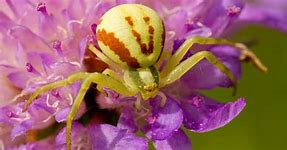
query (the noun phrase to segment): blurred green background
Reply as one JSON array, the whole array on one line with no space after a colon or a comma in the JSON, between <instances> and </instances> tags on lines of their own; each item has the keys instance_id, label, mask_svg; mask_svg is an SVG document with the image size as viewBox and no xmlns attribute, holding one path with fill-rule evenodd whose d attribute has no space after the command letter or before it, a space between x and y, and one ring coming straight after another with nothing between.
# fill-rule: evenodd
<instances>
[{"instance_id":1,"label":"blurred green background","mask_svg":"<svg viewBox=\"0 0 287 150\"><path fill-rule=\"evenodd\" d=\"M241 96L247 98L247 105L241 114L229 124L222 128L208 133L194 133L188 132L191 139L194 150L282 150L287 149L287 76L287 34L272 29L268 29L260 26L249 26L236 33L234 37L230 37L236 41L244 41L256 38L257 43L251 47L251 48L268 68L269 69L267 74L262 74L252 65L248 63L244 63L243 68L243 73L242 78L239 84L238 91L235 97L228 93L223 89L218 89L207 92L208 95L223 102L233 100Z\"/></svg>"}]
</instances>

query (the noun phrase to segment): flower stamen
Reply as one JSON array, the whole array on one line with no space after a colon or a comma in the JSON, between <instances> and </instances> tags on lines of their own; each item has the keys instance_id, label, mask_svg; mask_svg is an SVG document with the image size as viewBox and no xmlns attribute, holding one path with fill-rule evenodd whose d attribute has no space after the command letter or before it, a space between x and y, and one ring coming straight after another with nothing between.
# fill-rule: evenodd
<instances>
[{"instance_id":1,"label":"flower stamen","mask_svg":"<svg viewBox=\"0 0 287 150\"><path fill-rule=\"evenodd\" d=\"M33 73L37 75L41 75L32 65L31 63L26 63L26 70L29 72Z\"/></svg>"},{"instance_id":2,"label":"flower stamen","mask_svg":"<svg viewBox=\"0 0 287 150\"><path fill-rule=\"evenodd\" d=\"M38 11L42 13L43 15L47 16L48 15L47 10L45 5L46 4L41 2L37 5L37 9L36 7L37 11Z\"/></svg>"},{"instance_id":3,"label":"flower stamen","mask_svg":"<svg viewBox=\"0 0 287 150\"><path fill-rule=\"evenodd\" d=\"M61 41L57 40L53 42L53 47L56 51L59 56L63 57L63 52L61 46Z\"/></svg>"},{"instance_id":4,"label":"flower stamen","mask_svg":"<svg viewBox=\"0 0 287 150\"><path fill-rule=\"evenodd\" d=\"M241 8L234 5L233 5L227 8L227 15L231 17L237 16L241 11Z\"/></svg>"},{"instance_id":5,"label":"flower stamen","mask_svg":"<svg viewBox=\"0 0 287 150\"><path fill-rule=\"evenodd\" d=\"M96 34L97 24L92 24L91 27L92 32L95 34Z\"/></svg>"}]
</instances>

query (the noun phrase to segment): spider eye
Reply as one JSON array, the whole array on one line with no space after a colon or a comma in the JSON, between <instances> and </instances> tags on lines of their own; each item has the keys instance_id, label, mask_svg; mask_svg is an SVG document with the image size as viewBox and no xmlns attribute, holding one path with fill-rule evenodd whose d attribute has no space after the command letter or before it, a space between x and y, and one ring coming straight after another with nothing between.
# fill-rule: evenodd
<instances>
[{"instance_id":1,"label":"spider eye","mask_svg":"<svg viewBox=\"0 0 287 150\"><path fill-rule=\"evenodd\" d=\"M97 28L96 36L100 47L104 54L110 58L117 63L126 67L135 68L148 67L156 63L160 55L163 48L165 38L165 34L164 25L162 20L156 12L150 8L143 5L137 4L124 4L115 7L106 12L102 17L100 22Z\"/></svg>"}]
</instances>

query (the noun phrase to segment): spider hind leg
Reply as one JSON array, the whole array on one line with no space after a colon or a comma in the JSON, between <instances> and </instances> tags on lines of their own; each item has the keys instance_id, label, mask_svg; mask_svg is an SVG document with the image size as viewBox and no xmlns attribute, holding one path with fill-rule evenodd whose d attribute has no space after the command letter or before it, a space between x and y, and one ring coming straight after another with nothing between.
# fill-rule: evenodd
<instances>
[{"instance_id":1,"label":"spider hind leg","mask_svg":"<svg viewBox=\"0 0 287 150\"><path fill-rule=\"evenodd\" d=\"M201 51L197 53L196 53L187 59L182 62L173 69L175 70L173 70L167 74L167 76L163 78L162 85L160 86L166 86L164 85L170 84L177 80L181 77L188 71L191 69L202 60L205 59L206 59L212 64L229 78L233 84L234 90L235 92L236 90L236 83L237 83L236 79L234 75L230 70L230 69L225 66L218 58L211 53L207 51Z\"/></svg>"},{"instance_id":2,"label":"spider hind leg","mask_svg":"<svg viewBox=\"0 0 287 150\"><path fill-rule=\"evenodd\" d=\"M220 38L202 37L193 37L191 38L186 40L179 48L175 53L175 54L171 56L168 60L161 73L162 76L164 77L176 67L180 62L184 56L190 49L194 44L214 45L225 45L233 47L240 52L241 56L240 57L241 60L250 60L260 71L265 72L267 71L267 67L264 66L262 62L258 59L256 55L243 44L234 42L224 39Z\"/></svg>"}]
</instances>

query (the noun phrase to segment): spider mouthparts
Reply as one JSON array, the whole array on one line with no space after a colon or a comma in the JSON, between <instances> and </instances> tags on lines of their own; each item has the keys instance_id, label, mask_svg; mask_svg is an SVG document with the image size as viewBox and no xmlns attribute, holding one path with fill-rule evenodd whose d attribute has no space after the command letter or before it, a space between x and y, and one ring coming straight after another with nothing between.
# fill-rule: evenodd
<instances>
[{"instance_id":1,"label":"spider mouthparts","mask_svg":"<svg viewBox=\"0 0 287 150\"><path fill-rule=\"evenodd\" d=\"M143 89L149 92L151 92L155 90L158 86L158 85L154 83L152 84L146 85L142 88L145 88Z\"/></svg>"}]
</instances>

